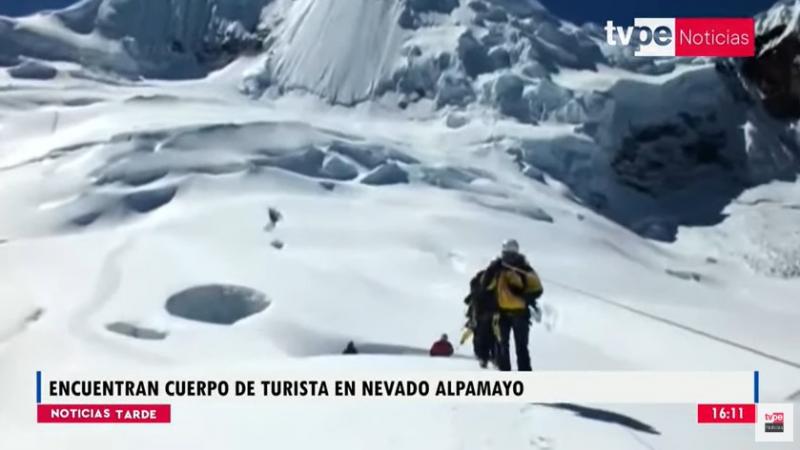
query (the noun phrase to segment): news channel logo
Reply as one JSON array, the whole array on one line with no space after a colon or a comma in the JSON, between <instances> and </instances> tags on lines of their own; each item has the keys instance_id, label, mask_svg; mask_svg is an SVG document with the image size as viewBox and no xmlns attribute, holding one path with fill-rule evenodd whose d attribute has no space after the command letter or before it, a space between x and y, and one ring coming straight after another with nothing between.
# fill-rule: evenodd
<instances>
[{"instance_id":1,"label":"news channel logo","mask_svg":"<svg viewBox=\"0 0 800 450\"><path fill-rule=\"evenodd\" d=\"M765 413L765 432L784 432L784 422L785 416L783 412L779 412L775 413Z\"/></svg>"},{"instance_id":2,"label":"news channel logo","mask_svg":"<svg viewBox=\"0 0 800 450\"><path fill-rule=\"evenodd\" d=\"M757 411L756 436L756 442L794 442L793 425L794 425L793 404L757 404Z\"/></svg>"}]
</instances>

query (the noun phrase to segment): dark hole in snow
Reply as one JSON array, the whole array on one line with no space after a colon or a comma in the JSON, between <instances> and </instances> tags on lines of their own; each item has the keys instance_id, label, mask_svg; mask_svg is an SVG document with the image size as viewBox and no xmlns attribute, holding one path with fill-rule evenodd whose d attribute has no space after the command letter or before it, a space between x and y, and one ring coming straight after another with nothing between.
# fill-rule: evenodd
<instances>
[{"instance_id":1,"label":"dark hole in snow","mask_svg":"<svg viewBox=\"0 0 800 450\"><path fill-rule=\"evenodd\" d=\"M148 340L162 340L167 337L168 333L166 332L144 327L137 326L137 325L125 322L114 322L105 326L107 330L115 333L139 339Z\"/></svg>"},{"instance_id":2,"label":"dark hole in snow","mask_svg":"<svg viewBox=\"0 0 800 450\"><path fill-rule=\"evenodd\" d=\"M193 287L173 295L166 301L166 309L172 315L191 320L215 324L230 325L245 318L264 311L270 304L265 294L247 287L228 285L206 285Z\"/></svg>"},{"instance_id":3,"label":"dark hole in snow","mask_svg":"<svg viewBox=\"0 0 800 450\"><path fill-rule=\"evenodd\" d=\"M666 269L665 272L669 275L683 280L690 281L699 282L702 280L702 276L696 272L677 270Z\"/></svg>"},{"instance_id":4,"label":"dark hole in snow","mask_svg":"<svg viewBox=\"0 0 800 450\"><path fill-rule=\"evenodd\" d=\"M88 226L95 222L104 214L100 211L94 211L90 212L77 216L70 221L75 225L83 227Z\"/></svg>"},{"instance_id":5,"label":"dark hole in snow","mask_svg":"<svg viewBox=\"0 0 800 450\"><path fill-rule=\"evenodd\" d=\"M322 188L328 191L332 191L336 188L336 183L328 181L323 181L318 184L322 187Z\"/></svg>"},{"instance_id":6,"label":"dark hole in snow","mask_svg":"<svg viewBox=\"0 0 800 450\"><path fill-rule=\"evenodd\" d=\"M271 242L271 246L276 249L281 250L283 249L285 245L283 241L279 240L276 239Z\"/></svg>"},{"instance_id":7,"label":"dark hole in snow","mask_svg":"<svg viewBox=\"0 0 800 450\"><path fill-rule=\"evenodd\" d=\"M177 187L167 187L163 188L143 191L141 191L126 195L123 200L126 206L133 210L141 213L145 213L153 211L169 203L174 198L177 193Z\"/></svg>"}]
</instances>

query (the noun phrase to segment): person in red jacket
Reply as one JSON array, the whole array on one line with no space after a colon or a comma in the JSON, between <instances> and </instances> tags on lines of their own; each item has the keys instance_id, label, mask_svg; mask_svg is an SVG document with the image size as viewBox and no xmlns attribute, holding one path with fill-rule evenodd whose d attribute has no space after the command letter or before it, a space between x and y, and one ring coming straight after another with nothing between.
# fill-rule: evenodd
<instances>
[{"instance_id":1,"label":"person in red jacket","mask_svg":"<svg viewBox=\"0 0 800 450\"><path fill-rule=\"evenodd\" d=\"M447 334L443 334L439 340L433 344L430 350L430 356L435 357L449 357L453 355L454 349L451 343L449 342Z\"/></svg>"}]
</instances>

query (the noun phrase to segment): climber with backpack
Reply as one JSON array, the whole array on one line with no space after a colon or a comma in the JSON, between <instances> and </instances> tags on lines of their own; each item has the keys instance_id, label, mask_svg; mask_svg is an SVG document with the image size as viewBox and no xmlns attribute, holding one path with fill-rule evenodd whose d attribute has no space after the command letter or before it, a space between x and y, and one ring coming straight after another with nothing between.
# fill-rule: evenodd
<instances>
[{"instance_id":1,"label":"climber with backpack","mask_svg":"<svg viewBox=\"0 0 800 450\"><path fill-rule=\"evenodd\" d=\"M496 337L492 327L492 319L497 310L497 302L492 293L483 284L485 270L481 270L470 280L470 291L463 301L468 306L466 315L467 319L465 326L467 331L461 339L462 345L471 335L473 342L473 350L481 368L487 368L490 361L497 367L496 357L499 340L499 332Z\"/></svg>"},{"instance_id":2,"label":"climber with backpack","mask_svg":"<svg viewBox=\"0 0 800 450\"><path fill-rule=\"evenodd\" d=\"M537 302L543 291L540 279L521 252L517 240L509 239L503 243L501 256L492 261L488 267L477 274L471 282L470 294L465 301L469 301L471 318L470 327L474 333L474 349L481 366L485 368L490 358L494 359L499 370L504 371L511 371L510 348L510 340L513 332L518 371L532 371L528 346L532 315L531 310L539 322L541 315Z\"/></svg>"}]
</instances>

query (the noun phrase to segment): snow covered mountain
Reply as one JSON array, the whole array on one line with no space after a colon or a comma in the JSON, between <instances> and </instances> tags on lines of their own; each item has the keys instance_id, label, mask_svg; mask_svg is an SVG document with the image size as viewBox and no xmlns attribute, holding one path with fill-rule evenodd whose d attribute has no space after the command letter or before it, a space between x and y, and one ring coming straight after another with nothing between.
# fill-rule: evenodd
<instances>
[{"instance_id":1,"label":"snow covered mountain","mask_svg":"<svg viewBox=\"0 0 800 450\"><path fill-rule=\"evenodd\" d=\"M780 75L793 63L791 58L727 70L725 61L634 58L629 50L606 45L599 30L591 25L580 28L556 18L536 1L398 1L233 0L171 1L85 0L68 9L13 21L9 18L0 34L3 61L15 65L8 73L19 78L51 78L57 72L36 60L64 60L80 64L69 76L97 78L100 70L127 77L196 78L247 54L250 67L241 74L240 91L254 99L274 99L288 92L309 92L333 104L352 106L369 101L406 112L406 117L445 117L450 127L459 128L477 114L490 121L499 115L527 124L545 123L574 128L560 139L542 142L507 134L499 144L515 155L523 170L542 171L568 185L576 196L609 217L651 238L674 239L677 224L697 225L718 222L720 211L706 205L724 205L745 187L795 175L799 166L795 124L775 108L800 97L792 79L761 74L770 66ZM797 4L780 3L758 20L761 36L790 35ZM756 79L754 93L740 87L741 72ZM769 115L758 105L759 92L774 92L764 100Z\"/></svg>"},{"instance_id":2,"label":"snow covered mountain","mask_svg":"<svg viewBox=\"0 0 800 450\"><path fill-rule=\"evenodd\" d=\"M633 58L630 50L606 46L598 27L567 24L534 0L84 0L69 8L18 19L0 18L0 375L0 436L10 436L15 448L93 448L113 435L120 448L193 445L197 448L251 448L254 442L305 448L313 446L400 448L440 447L499 448L687 448L701 440L708 448L747 448L753 430L699 430L685 408L607 405L618 417L612 425L551 407L402 407L303 410L305 426L319 431L298 433L289 419L298 409L221 413L198 408L166 430L102 430L96 434L35 428L20 411L30 410L26 381L34 368L119 366L139 370L160 366L200 370L212 363L262 369L290 367L472 368L468 348L458 350L463 359L432 361L417 356L442 332L459 333L468 278L494 256L502 239L516 236L545 281L546 327L535 327L532 346L536 369L761 369L765 383L764 400L798 399L798 338L800 265L800 198L796 60L798 3L781 2L759 17L759 56L748 61ZM354 339L364 354L344 360L337 354ZM626 415L653 427L626 428ZM413 438L396 431L400 428L418 430ZM218 428L204 426L213 413Z\"/></svg>"}]
</instances>

